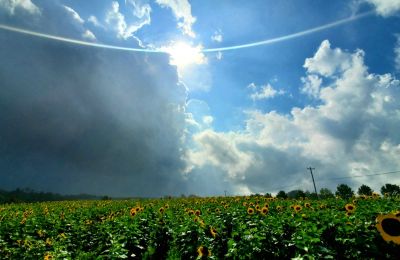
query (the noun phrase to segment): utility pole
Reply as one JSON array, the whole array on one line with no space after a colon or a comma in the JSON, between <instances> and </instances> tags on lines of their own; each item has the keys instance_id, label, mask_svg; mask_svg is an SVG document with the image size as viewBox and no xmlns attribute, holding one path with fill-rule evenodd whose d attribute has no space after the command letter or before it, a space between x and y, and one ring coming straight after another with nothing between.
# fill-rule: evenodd
<instances>
[{"instance_id":1,"label":"utility pole","mask_svg":"<svg viewBox=\"0 0 400 260\"><path fill-rule=\"evenodd\" d=\"M310 169L310 171L312 178L313 183L315 192L317 197L318 197L317 191L314 179L312 170L315 170L315 168L312 168L311 166L307 168L309 171Z\"/></svg>"},{"instance_id":2,"label":"utility pole","mask_svg":"<svg viewBox=\"0 0 400 260\"><path fill-rule=\"evenodd\" d=\"M224 190L225 196L226 197L227 192L228 191Z\"/></svg>"}]
</instances>

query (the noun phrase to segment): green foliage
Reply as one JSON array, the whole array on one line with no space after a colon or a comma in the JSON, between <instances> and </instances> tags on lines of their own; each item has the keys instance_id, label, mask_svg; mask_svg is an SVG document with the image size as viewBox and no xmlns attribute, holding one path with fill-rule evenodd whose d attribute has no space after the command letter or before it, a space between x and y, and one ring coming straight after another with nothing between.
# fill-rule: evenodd
<instances>
[{"instance_id":1,"label":"green foliage","mask_svg":"<svg viewBox=\"0 0 400 260\"><path fill-rule=\"evenodd\" d=\"M393 196L400 195L400 186L393 184L385 184L385 185L381 187L381 193L389 196Z\"/></svg>"},{"instance_id":2,"label":"green foliage","mask_svg":"<svg viewBox=\"0 0 400 260\"><path fill-rule=\"evenodd\" d=\"M320 190L319 197L322 199L334 198L334 195L330 189L326 188L321 188Z\"/></svg>"},{"instance_id":3,"label":"green foliage","mask_svg":"<svg viewBox=\"0 0 400 260\"><path fill-rule=\"evenodd\" d=\"M277 198L286 199L287 197L287 195L285 191L282 190L278 192L276 196Z\"/></svg>"},{"instance_id":4,"label":"green foliage","mask_svg":"<svg viewBox=\"0 0 400 260\"><path fill-rule=\"evenodd\" d=\"M340 197L344 199L350 199L354 194L353 190L347 185L345 184L341 184L337 186L337 189L335 194Z\"/></svg>"},{"instance_id":5,"label":"green foliage","mask_svg":"<svg viewBox=\"0 0 400 260\"><path fill-rule=\"evenodd\" d=\"M363 185L360 186L357 193L359 194L357 195L364 195L371 196L373 191L369 186L363 184Z\"/></svg>"},{"instance_id":6,"label":"green foliage","mask_svg":"<svg viewBox=\"0 0 400 260\"><path fill-rule=\"evenodd\" d=\"M307 196L306 195L304 191L300 190L293 190L287 193L288 198L297 199L303 198Z\"/></svg>"},{"instance_id":7,"label":"green foliage","mask_svg":"<svg viewBox=\"0 0 400 260\"><path fill-rule=\"evenodd\" d=\"M200 259L199 251L205 254L202 258L221 259L282 259L295 258L318 259L322 258L355 259L395 259L400 253L399 246L385 241L375 227L375 219L378 213L388 213L398 209L400 197L365 197L352 201L339 198L332 198L321 200L298 200L270 198L263 196L243 197L177 198L138 200L116 200L74 201L0 205L0 259L43 259L47 256L58 259ZM349 202L354 203L354 211L349 217L344 208ZM261 208L269 208L264 213ZM251 207L254 211L248 211Z\"/></svg>"}]
</instances>

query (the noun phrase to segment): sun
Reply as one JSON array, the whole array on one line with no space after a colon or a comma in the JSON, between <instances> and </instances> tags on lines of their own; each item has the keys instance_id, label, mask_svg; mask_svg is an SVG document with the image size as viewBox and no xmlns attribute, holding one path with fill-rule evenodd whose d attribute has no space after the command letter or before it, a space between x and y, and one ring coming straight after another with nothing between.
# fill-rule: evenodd
<instances>
[{"instance_id":1,"label":"sun","mask_svg":"<svg viewBox=\"0 0 400 260\"><path fill-rule=\"evenodd\" d=\"M193 46L185 42L175 42L163 50L170 55L170 64L178 67L178 69L182 69L190 65L197 64L202 64L206 62L206 58L202 51L202 45Z\"/></svg>"}]
</instances>

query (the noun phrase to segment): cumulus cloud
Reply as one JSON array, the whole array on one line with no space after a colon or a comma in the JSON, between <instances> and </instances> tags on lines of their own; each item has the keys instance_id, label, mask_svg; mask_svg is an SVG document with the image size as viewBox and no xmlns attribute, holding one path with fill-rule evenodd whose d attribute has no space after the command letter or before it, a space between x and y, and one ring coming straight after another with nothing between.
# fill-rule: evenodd
<instances>
[{"instance_id":1,"label":"cumulus cloud","mask_svg":"<svg viewBox=\"0 0 400 260\"><path fill-rule=\"evenodd\" d=\"M329 87L319 83L321 105L301 108L294 107L289 114L279 114L273 111L265 113L255 110L246 111L247 118L244 130L233 132L219 132L209 129L203 131L194 136L196 147L187 153L187 159L192 165L194 171L210 165L217 168L232 184L237 192L246 188L253 192L276 192L281 188L288 190L298 188L311 190L312 186L305 168L311 165L317 169L316 176L318 188L325 187L335 189L338 183L328 179L338 176L350 176L397 170L400 169L399 155L400 149L400 137L397 132L400 127L400 81L390 74L374 74L369 72L364 62L364 52L357 50L353 52L344 51L338 48L331 48L329 41L323 41L313 57L306 59L306 69L313 72L315 76L326 78L330 82ZM377 176L373 178L352 178L340 180L356 188L363 182L378 190L387 180L387 176ZM399 176L392 175L391 182L400 182ZM254 84L250 88L257 88Z\"/></svg>"},{"instance_id":2,"label":"cumulus cloud","mask_svg":"<svg viewBox=\"0 0 400 260\"><path fill-rule=\"evenodd\" d=\"M0 189L14 189L18 187L28 187L38 190L66 193L78 193L107 194L113 196L148 196L177 195L188 192L186 184L180 173L186 166L182 158L185 153L182 143L185 127L185 112L186 90L179 84L175 69L169 65L168 55L147 55L76 46L28 37L22 35L1 31L0 66L0 102L2 106L0 113L1 122L0 127ZM67 32L76 39L82 33L69 20L63 9L53 1L49 1L40 19L44 31L51 30L45 26L50 24L54 30L54 23L63 23L62 32ZM19 19L15 14L15 23Z\"/></svg>"},{"instance_id":3,"label":"cumulus cloud","mask_svg":"<svg viewBox=\"0 0 400 260\"><path fill-rule=\"evenodd\" d=\"M19 10L30 13L31 14L40 14L41 12L39 8L30 0L0 0L0 8L5 9L10 15L14 15L16 11L20 11Z\"/></svg>"},{"instance_id":4,"label":"cumulus cloud","mask_svg":"<svg viewBox=\"0 0 400 260\"><path fill-rule=\"evenodd\" d=\"M255 83L251 83L246 87L252 90L253 92L254 93L250 94L250 98L254 101L259 100L273 98L278 95L282 95L286 93L285 92L284 90L277 90L274 88L268 83L267 85L263 85L259 87L254 84Z\"/></svg>"},{"instance_id":5,"label":"cumulus cloud","mask_svg":"<svg viewBox=\"0 0 400 260\"><path fill-rule=\"evenodd\" d=\"M316 73L326 77L332 76L336 73L341 73L349 68L351 61L351 57L344 52L344 51L339 48L331 49L329 40L324 40L321 44L318 50L312 58L307 58L303 66L306 68L308 73Z\"/></svg>"},{"instance_id":6,"label":"cumulus cloud","mask_svg":"<svg viewBox=\"0 0 400 260\"><path fill-rule=\"evenodd\" d=\"M194 38L196 36L194 31L193 31L192 27L196 20L196 18L192 15L191 6L188 0L156 0L157 3L161 6L170 8L178 21L178 26L183 32L185 34L189 36Z\"/></svg>"},{"instance_id":7,"label":"cumulus cloud","mask_svg":"<svg viewBox=\"0 0 400 260\"><path fill-rule=\"evenodd\" d=\"M306 94L311 97L316 98L318 98L319 97L320 89L322 82L322 78L319 77L319 76L311 74L301 78L302 83L304 84L302 88L301 87L301 92Z\"/></svg>"},{"instance_id":8,"label":"cumulus cloud","mask_svg":"<svg viewBox=\"0 0 400 260\"><path fill-rule=\"evenodd\" d=\"M362 1L373 5L376 9L377 13L385 17L393 15L399 12L400 10L400 1L396 0L364 0Z\"/></svg>"},{"instance_id":9,"label":"cumulus cloud","mask_svg":"<svg viewBox=\"0 0 400 260\"><path fill-rule=\"evenodd\" d=\"M140 4L137 2L132 0L127 2L129 6L132 6L132 13L135 18L133 22L127 24L126 18L120 11L120 7L118 2L113 1L110 8L107 12L105 21L107 25L111 27L116 32L118 37L123 39L127 39L133 36L133 34L144 26L150 24L151 20L150 15L151 9L150 5L146 4Z\"/></svg>"}]
</instances>

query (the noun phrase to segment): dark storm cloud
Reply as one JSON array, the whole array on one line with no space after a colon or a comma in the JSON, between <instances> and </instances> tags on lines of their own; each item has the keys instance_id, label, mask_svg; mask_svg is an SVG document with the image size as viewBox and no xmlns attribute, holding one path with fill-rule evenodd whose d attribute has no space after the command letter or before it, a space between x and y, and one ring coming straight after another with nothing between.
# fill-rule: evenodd
<instances>
[{"instance_id":1,"label":"dark storm cloud","mask_svg":"<svg viewBox=\"0 0 400 260\"><path fill-rule=\"evenodd\" d=\"M135 54L76 46L0 31L0 175L1 181L0 188L28 187L41 190L65 193L77 193L82 192L120 196L155 196L184 193L186 188L179 172L186 166L181 158L180 141L184 126L184 113L178 108L185 103L185 89L177 84L176 71L168 65L168 57L164 55L155 55ZM66 25L64 29L78 38L82 31L73 26L69 27L70 17L60 14L56 23ZM42 7L42 17L31 18L53 22ZM15 24L21 24L17 16L1 18L1 22L13 20ZM60 7L54 4L54 9L58 11Z\"/></svg>"}]
</instances>

